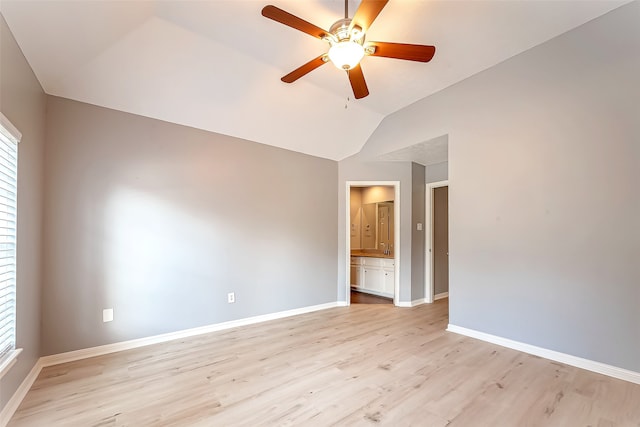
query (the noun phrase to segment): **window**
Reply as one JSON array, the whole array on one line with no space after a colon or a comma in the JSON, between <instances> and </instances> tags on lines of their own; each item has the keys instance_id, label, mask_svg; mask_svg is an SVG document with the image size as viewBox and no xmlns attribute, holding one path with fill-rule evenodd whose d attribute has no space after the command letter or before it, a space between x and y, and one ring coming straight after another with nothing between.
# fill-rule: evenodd
<instances>
[{"instance_id":1,"label":"window","mask_svg":"<svg viewBox=\"0 0 640 427\"><path fill-rule=\"evenodd\" d=\"M19 352L15 349L16 313L16 239L17 209L17 148L21 135L0 112L0 378L14 362Z\"/></svg>"}]
</instances>

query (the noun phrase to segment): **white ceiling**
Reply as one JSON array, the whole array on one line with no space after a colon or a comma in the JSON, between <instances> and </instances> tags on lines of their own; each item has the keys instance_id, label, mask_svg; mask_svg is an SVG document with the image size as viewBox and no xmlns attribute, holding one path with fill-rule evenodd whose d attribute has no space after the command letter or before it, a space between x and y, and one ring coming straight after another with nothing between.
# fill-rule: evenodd
<instances>
[{"instance_id":1,"label":"white ceiling","mask_svg":"<svg viewBox=\"0 0 640 427\"><path fill-rule=\"evenodd\" d=\"M601 15L628 1L622 0L559 0L463 1L391 0L368 31L367 40L387 41L436 45L435 58L427 64L383 58L366 57L361 64L371 94L362 100L353 100L346 74L328 63L292 84L281 83L280 77L327 50L326 43L261 16L261 7L270 3L325 29L344 14L343 0L225 0L169 1L122 0L118 1L0 0L0 10L46 93L58 96L242 138L338 161L358 152L386 115ZM360 2L350 1L351 17Z\"/></svg>"},{"instance_id":2,"label":"white ceiling","mask_svg":"<svg viewBox=\"0 0 640 427\"><path fill-rule=\"evenodd\" d=\"M427 166L447 162L448 160L448 136L444 135L434 139L384 154L376 157L376 160L383 161L412 161Z\"/></svg>"}]
</instances>

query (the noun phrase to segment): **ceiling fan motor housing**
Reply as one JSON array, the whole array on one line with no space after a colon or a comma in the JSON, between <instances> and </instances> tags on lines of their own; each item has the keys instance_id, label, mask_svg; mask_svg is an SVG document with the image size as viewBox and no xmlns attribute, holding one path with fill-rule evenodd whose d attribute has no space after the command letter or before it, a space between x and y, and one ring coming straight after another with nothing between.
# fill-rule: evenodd
<instances>
[{"instance_id":1,"label":"ceiling fan motor housing","mask_svg":"<svg viewBox=\"0 0 640 427\"><path fill-rule=\"evenodd\" d=\"M334 42L339 42L347 40L355 41L363 38L364 34L361 28L357 26L355 26L350 30L352 19L348 18L344 18L337 21L330 27L329 32L333 37Z\"/></svg>"}]
</instances>

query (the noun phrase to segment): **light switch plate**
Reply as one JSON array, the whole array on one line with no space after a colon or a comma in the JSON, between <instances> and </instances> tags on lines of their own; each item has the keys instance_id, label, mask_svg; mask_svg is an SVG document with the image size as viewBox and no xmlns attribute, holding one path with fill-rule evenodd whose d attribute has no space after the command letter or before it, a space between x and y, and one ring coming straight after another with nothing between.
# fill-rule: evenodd
<instances>
[{"instance_id":1,"label":"light switch plate","mask_svg":"<svg viewBox=\"0 0 640 427\"><path fill-rule=\"evenodd\" d=\"M423 229L423 224L421 223L417 223L417 229L418 231L422 231Z\"/></svg>"}]
</instances>

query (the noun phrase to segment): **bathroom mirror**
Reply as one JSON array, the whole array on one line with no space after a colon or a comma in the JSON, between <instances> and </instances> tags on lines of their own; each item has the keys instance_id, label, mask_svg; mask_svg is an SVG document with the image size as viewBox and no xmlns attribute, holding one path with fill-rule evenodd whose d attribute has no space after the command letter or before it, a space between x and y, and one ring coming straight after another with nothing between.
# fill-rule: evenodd
<instances>
[{"instance_id":1,"label":"bathroom mirror","mask_svg":"<svg viewBox=\"0 0 640 427\"><path fill-rule=\"evenodd\" d=\"M355 209L354 214L351 219L351 249L364 249L386 251L393 251L394 233L394 201L385 201L383 202L362 204L360 208Z\"/></svg>"}]
</instances>

